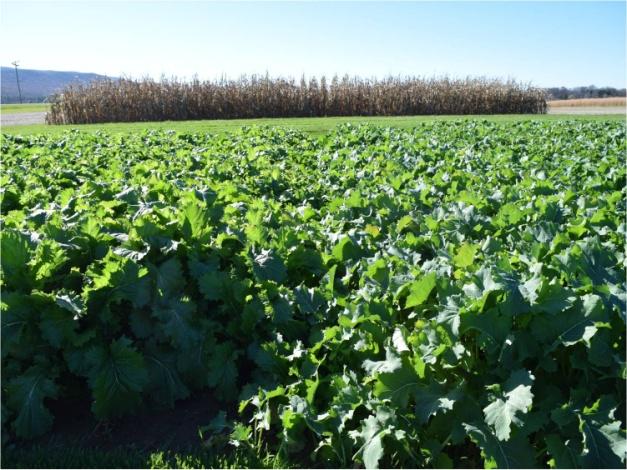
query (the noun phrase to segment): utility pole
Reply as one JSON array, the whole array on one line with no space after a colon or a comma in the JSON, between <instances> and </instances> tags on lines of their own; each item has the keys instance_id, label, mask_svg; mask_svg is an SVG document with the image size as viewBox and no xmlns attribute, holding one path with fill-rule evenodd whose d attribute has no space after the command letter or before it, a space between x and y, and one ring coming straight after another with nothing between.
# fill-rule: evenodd
<instances>
[{"instance_id":1,"label":"utility pole","mask_svg":"<svg viewBox=\"0 0 627 470\"><path fill-rule=\"evenodd\" d=\"M18 61L15 61L11 64L15 66L16 80L18 89L20 104L22 104L22 98L20 85L18 71L18 65L19 65Z\"/></svg>"}]
</instances>

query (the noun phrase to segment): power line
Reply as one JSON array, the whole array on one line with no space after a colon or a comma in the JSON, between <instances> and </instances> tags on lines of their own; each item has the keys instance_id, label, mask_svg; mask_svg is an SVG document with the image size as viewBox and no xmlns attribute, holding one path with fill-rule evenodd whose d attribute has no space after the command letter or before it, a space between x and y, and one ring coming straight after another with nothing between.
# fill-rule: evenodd
<instances>
[{"instance_id":1,"label":"power line","mask_svg":"<svg viewBox=\"0 0 627 470\"><path fill-rule=\"evenodd\" d=\"M20 104L22 104L22 100L21 89L19 79L18 70L19 62L17 61L15 61L11 64L15 66L16 79L18 90Z\"/></svg>"}]
</instances>

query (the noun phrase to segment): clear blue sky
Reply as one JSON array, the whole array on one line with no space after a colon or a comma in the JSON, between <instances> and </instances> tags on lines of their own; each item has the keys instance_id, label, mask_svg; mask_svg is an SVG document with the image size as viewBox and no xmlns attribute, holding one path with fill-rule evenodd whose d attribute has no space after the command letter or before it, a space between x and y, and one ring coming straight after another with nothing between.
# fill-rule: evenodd
<instances>
[{"instance_id":1,"label":"clear blue sky","mask_svg":"<svg viewBox=\"0 0 627 470\"><path fill-rule=\"evenodd\" d=\"M380 77L390 74L430 76L434 75L508 77L542 86L606 85L625 87L625 2L439 3L413 2L349 3L329 2L285 3L122 1L31 2L2 0L0 4L0 64L6 65L18 58L24 68L93 72L116 76L123 74L138 77L145 75L212 78L225 74L230 77L254 73L299 77L334 73Z\"/></svg>"}]
</instances>

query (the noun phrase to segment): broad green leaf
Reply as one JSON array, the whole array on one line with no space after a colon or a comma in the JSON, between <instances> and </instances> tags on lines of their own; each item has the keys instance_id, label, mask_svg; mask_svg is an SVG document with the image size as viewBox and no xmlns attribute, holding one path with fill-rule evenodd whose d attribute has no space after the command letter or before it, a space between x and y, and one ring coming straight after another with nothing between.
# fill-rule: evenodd
<instances>
[{"instance_id":1,"label":"broad green leaf","mask_svg":"<svg viewBox=\"0 0 627 470\"><path fill-rule=\"evenodd\" d=\"M33 366L24 373L8 382L6 386L7 398L7 406L17 415L12 425L17 436L28 439L42 435L52 426L53 416L43 403L46 398L55 398L58 393L58 388L54 381L54 376L50 376L50 371L42 366Z\"/></svg>"},{"instance_id":2,"label":"broad green leaf","mask_svg":"<svg viewBox=\"0 0 627 470\"><path fill-rule=\"evenodd\" d=\"M92 270L87 273L93 280L93 287L85 292L89 295L93 291L106 293L107 302L119 302L123 300L130 301L136 308L140 308L146 305L150 300L150 281L148 275L148 269L141 267L135 262L129 259L119 257L111 254L104 259L102 268Z\"/></svg>"},{"instance_id":3,"label":"broad green leaf","mask_svg":"<svg viewBox=\"0 0 627 470\"><path fill-rule=\"evenodd\" d=\"M316 250L299 245L298 247L289 253L287 261L287 267L290 272L302 272L316 276L324 275L325 271L324 264L320 253Z\"/></svg>"},{"instance_id":4,"label":"broad green leaf","mask_svg":"<svg viewBox=\"0 0 627 470\"><path fill-rule=\"evenodd\" d=\"M572 442L564 442L563 438L556 434L551 434L545 437L545 442L547 447L547 451L550 457L551 468L577 468L581 466L580 459L580 450L576 449Z\"/></svg>"},{"instance_id":5,"label":"broad green leaf","mask_svg":"<svg viewBox=\"0 0 627 470\"><path fill-rule=\"evenodd\" d=\"M382 438L390 431L384 428L386 423L377 418L379 417L371 415L362 421L361 430L352 432L352 437L362 444L354 456L361 455L365 468L379 468L379 460L384 456L384 451Z\"/></svg>"},{"instance_id":6,"label":"broad green leaf","mask_svg":"<svg viewBox=\"0 0 627 470\"><path fill-rule=\"evenodd\" d=\"M131 341L127 338L123 337L114 341L107 347L98 347L90 350L87 359L90 364L88 375L89 382L92 389L94 401L92 407L93 412L98 418L102 419L121 415L137 406L141 399L140 394L148 382L148 377L143 356L133 347Z\"/></svg>"},{"instance_id":7,"label":"broad green leaf","mask_svg":"<svg viewBox=\"0 0 627 470\"><path fill-rule=\"evenodd\" d=\"M392 337L392 343L397 353L401 353L403 352L410 351L405 339L404 331L397 327L394 331Z\"/></svg>"},{"instance_id":8,"label":"broad green leaf","mask_svg":"<svg viewBox=\"0 0 627 470\"><path fill-rule=\"evenodd\" d=\"M129 314L129 324L134 335L138 338L144 339L150 337L158 332L162 332L163 328L155 319L151 313L151 312L144 310L136 310Z\"/></svg>"},{"instance_id":9,"label":"broad green leaf","mask_svg":"<svg viewBox=\"0 0 627 470\"><path fill-rule=\"evenodd\" d=\"M495 292L503 290L505 286L500 280L496 279L491 270L484 266L477 271L473 277L473 282L464 285L463 289L467 296L478 299L491 292Z\"/></svg>"},{"instance_id":10,"label":"broad green leaf","mask_svg":"<svg viewBox=\"0 0 627 470\"><path fill-rule=\"evenodd\" d=\"M611 423L599 426L591 420L583 418L580 421L580 429L583 434L584 449L582 459L583 465L587 468L616 468L623 467L627 456L627 439L624 428L622 430L620 421L615 421Z\"/></svg>"},{"instance_id":11,"label":"broad green leaf","mask_svg":"<svg viewBox=\"0 0 627 470\"><path fill-rule=\"evenodd\" d=\"M250 426L246 426L240 423L236 423L230 435L230 443L236 447L238 447L244 443L248 442L252 434L252 430Z\"/></svg>"},{"instance_id":12,"label":"broad green leaf","mask_svg":"<svg viewBox=\"0 0 627 470\"><path fill-rule=\"evenodd\" d=\"M368 440L363 449L363 457L365 468L378 468L378 464L383 455L384 451L380 433Z\"/></svg>"},{"instance_id":13,"label":"broad green leaf","mask_svg":"<svg viewBox=\"0 0 627 470\"><path fill-rule=\"evenodd\" d=\"M383 289L387 289L389 282L389 269L384 259L379 259L371 264L365 274L370 279L378 283Z\"/></svg>"},{"instance_id":14,"label":"broad green leaf","mask_svg":"<svg viewBox=\"0 0 627 470\"><path fill-rule=\"evenodd\" d=\"M569 289L561 286L553 280L550 282L544 282L540 291L537 297L537 304L534 309L551 314L557 314L570 308L574 305L576 298L575 294Z\"/></svg>"},{"instance_id":15,"label":"broad green leaf","mask_svg":"<svg viewBox=\"0 0 627 470\"><path fill-rule=\"evenodd\" d=\"M495 467L505 469L535 468L536 464L534 457L534 452L528 440L521 436L515 436L504 442L500 440L485 427L468 424L463 425L469 437L479 446L486 461L484 465L488 468ZM486 466L490 463L490 467Z\"/></svg>"},{"instance_id":16,"label":"broad green leaf","mask_svg":"<svg viewBox=\"0 0 627 470\"><path fill-rule=\"evenodd\" d=\"M478 331L480 343L485 346L488 350L493 351L502 346L511 329L512 321L509 316L501 315L498 309L493 308L484 313L465 312L461 317L460 328L460 332L464 333L470 330Z\"/></svg>"},{"instance_id":17,"label":"broad green leaf","mask_svg":"<svg viewBox=\"0 0 627 470\"><path fill-rule=\"evenodd\" d=\"M583 453L582 460L585 467L615 468L624 466L627 455L627 435L620 421L614 419L617 404L611 396L605 394L590 407L585 407L582 413L579 413L579 428L583 436Z\"/></svg>"},{"instance_id":18,"label":"broad green leaf","mask_svg":"<svg viewBox=\"0 0 627 470\"><path fill-rule=\"evenodd\" d=\"M312 314L318 311L324 304L324 299L315 288L308 288L302 284L294 290L294 295L296 303L300 310L304 314Z\"/></svg>"},{"instance_id":19,"label":"broad green leaf","mask_svg":"<svg viewBox=\"0 0 627 470\"><path fill-rule=\"evenodd\" d=\"M374 388L374 395L382 399L389 399L395 405L404 408L407 406L409 399L415 393L419 383L419 378L415 370L407 361L404 361L401 367L390 372L381 372L377 377Z\"/></svg>"},{"instance_id":20,"label":"broad green leaf","mask_svg":"<svg viewBox=\"0 0 627 470\"><path fill-rule=\"evenodd\" d=\"M147 368L148 378L147 388L150 389L150 396L157 402L172 407L177 400L186 398L190 394L189 390L180 377L176 367L176 360L173 354L169 354L155 351L151 354L146 354L145 359L145 363Z\"/></svg>"},{"instance_id":21,"label":"broad green leaf","mask_svg":"<svg viewBox=\"0 0 627 470\"><path fill-rule=\"evenodd\" d=\"M26 235L12 230L3 230L0 238L1 264L3 277L3 281L8 287L21 290L31 285L33 281L28 263L32 257L30 241Z\"/></svg>"},{"instance_id":22,"label":"broad green leaf","mask_svg":"<svg viewBox=\"0 0 627 470\"><path fill-rule=\"evenodd\" d=\"M418 421L421 425L427 423L430 417L435 415L441 412L445 413L453 409L454 404L462 397L462 392L458 389L447 391L445 387L435 382L432 382L425 386L421 385L414 390L415 412Z\"/></svg>"},{"instance_id":23,"label":"broad green leaf","mask_svg":"<svg viewBox=\"0 0 627 470\"><path fill-rule=\"evenodd\" d=\"M574 308L570 310L546 317L538 316L533 319L531 326L534 335L541 341L550 345L550 351L559 345L571 346L581 341L589 345L589 341L593 337L597 330L595 323L607 321L607 313L600 297L594 294L587 294L583 296L583 302L579 304Z\"/></svg>"},{"instance_id":24,"label":"broad green leaf","mask_svg":"<svg viewBox=\"0 0 627 470\"><path fill-rule=\"evenodd\" d=\"M59 348L64 344L66 344L74 339L77 322L74 315L70 311L59 308L56 304L52 304L41 311L40 327L42 332L42 336L55 348Z\"/></svg>"},{"instance_id":25,"label":"broad green leaf","mask_svg":"<svg viewBox=\"0 0 627 470\"><path fill-rule=\"evenodd\" d=\"M472 265L475 256L479 246L471 244L463 243L458 249L456 254L453 259L455 266L460 268L464 268Z\"/></svg>"},{"instance_id":26,"label":"broad green leaf","mask_svg":"<svg viewBox=\"0 0 627 470\"><path fill-rule=\"evenodd\" d=\"M85 313L85 307L83 302L81 298L77 295L72 295L71 293L63 294L58 293L55 300L58 306L70 312L77 318L82 317Z\"/></svg>"},{"instance_id":27,"label":"broad green leaf","mask_svg":"<svg viewBox=\"0 0 627 470\"><path fill-rule=\"evenodd\" d=\"M226 399L237 396L236 383L238 372L236 360L239 355L238 351L234 350L230 343L224 343L216 346L212 352L208 366L209 370L207 384L211 387L215 388L215 393L219 398Z\"/></svg>"},{"instance_id":28,"label":"broad green leaf","mask_svg":"<svg viewBox=\"0 0 627 470\"><path fill-rule=\"evenodd\" d=\"M419 280L413 283L410 287L410 291L405 304L405 308L410 308L421 305L428 299L431 293L435 289L436 283L436 272L432 272L425 275Z\"/></svg>"},{"instance_id":29,"label":"broad green leaf","mask_svg":"<svg viewBox=\"0 0 627 470\"><path fill-rule=\"evenodd\" d=\"M157 267L151 265L151 272L155 281L156 287L158 292L165 297L179 293L185 286L185 280L182 269L182 266L179 260L175 258L170 258L170 259L162 263Z\"/></svg>"},{"instance_id":30,"label":"broad green leaf","mask_svg":"<svg viewBox=\"0 0 627 470\"><path fill-rule=\"evenodd\" d=\"M494 429L496 437L501 441L507 441L510 436L512 423L519 426L523 424L518 414L526 414L533 402L533 394L531 390L534 378L528 370L521 369L513 372L507 381L503 384L503 396L498 398L489 405L484 408L485 422Z\"/></svg>"},{"instance_id":31,"label":"broad green leaf","mask_svg":"<svg viewBox=\"0 0 627 470\"><path fill-rule=\"evenodd\" d=\"M271 280L280 283L284 281L287 274L287 269L279 257L271 250L263 250L254 256L253 263L253 271L258 280L263 281Z\"/></svg>"},{"instance_id":32,"label":"broad green leaf","mask_svg":"<svg viewBox=\"0 0 627 470\"><path fill-rule=\"evenodd\" d=\"M542 277L536 274L525 282L519 286L519 290L523 297L529 304L534 305L536 304L539 295L539 291L542 285Z\"/></svg>"},{"instance_id":33,"label":"broad green leaf","mask_svg":"<svg viewBox=\"0 0 627 470\"><path fill-rule=\"evenodd\" d=\"M402 364L400 356L390 348L386 348L386 357L384 361L379 361L365 360L363 363L363 367L367 372L368 374L372 375L376 373L382 373L393 372L401 368Z\"/></svg>"},{"instance_id":34,"label":"broad green leaf","mask_svg":"<svg viewBox=\"0 0 627 470\"><path fill-rule=\"evenodd\" d=\"M506 227L512 225L516 225L524 218L524 213L520 210L514 204L510 203L511 204L506 204L501 207L495 219L499 225Z\"/></svg>"},{"instance_id":35,"label":"broad green leaf","mask_svg":"<svg viewBox=\"0 0 627 470\"><path fill-rule=\"evenodd\" d=\"M47 301L46 297L42 303L40 296L30 295L26 295L14 292L9 292L4 290L1 297L2 307L0 318L1 322L2 348L2 357L8 356L10 350L14 353L23 350L23 345L33 345L40 342L40 316L38 312L41 308L45 308ZM28 347L25 352L28 357L32 356L32 353Z\"/></svg>"},{"instance_id":36,"label":"broad green leaf","mask_svg":"<svg viewBox=\"0 0 627 470\"><path fill-rule=\"evenodd\" d=\"M183 349L190 344L194 344L198 337L198 331L193 323L193 319L196 308L195 304L187 298L171 298L162 302L153 308L153 314L161 323L164 333L171 341L173 346Z\"/></svg>"},{"instance_id":37,"label":"broad green leaf","mask_svg":"<svg viewBox=\"0 0 627 470\"><path fill-rule=\"evenodd\" d=\"M57 270L66 264L69 260L64 249L62 248L60 244L53 240L43 240L38 245L34 254L33 269L36 280L45 280L53 276Z\"/></svg>"},{"instance_id":38,"label":"broad green leaf","mask_svg":"<svg viewBox=\"0 0 627 470\"><path fill-rule=\"evenodd\" d=\"M345 261L355 259L361 256L361 250L359 246L355 240L351 237L346 236L341 239L333 249L332 253L335 258L340 261Z\"/></svg>"},{"instance_id":39,"label":"broad green leaf","mask_svg":"<svg viewBox=\"0 0 627 470\"><path fill-rule=\"evenodd\" d=\"M204 274L198 281L199 289L206 299L214 301L222 299L224 295L224 287L226 282L228 282L228 275L221 271L211 271Z\"/></svg>"},{"instance_id":40,"label":"broad green leaf","mask_svg":"<svg viewBox=\"0 0 627 470\"><path fill-rule=\"evenodd\" d=\"M199 241L203 241L207 238L211 231L210 220L210 212L205 208L201 202L197 200L194 202L189 202L182 208L180 213L182 225L182 232L185 239L189 241L197 240Z\"/></svg>"}]
</instances>

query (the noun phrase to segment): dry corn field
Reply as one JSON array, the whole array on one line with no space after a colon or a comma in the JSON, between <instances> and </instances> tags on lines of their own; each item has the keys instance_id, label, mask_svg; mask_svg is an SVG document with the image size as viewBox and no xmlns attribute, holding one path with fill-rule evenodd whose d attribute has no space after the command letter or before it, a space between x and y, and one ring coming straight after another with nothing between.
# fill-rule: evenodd
<instances>
[{"instance_id":1,"label":"dry corn field","mask_svg":"<svg viewBox=\"0 0 627 470\"><path fill-rule=\"evenodd\" d=\"M544 92L540 89L512 81L505 82L487 79L454 79L388 78L382 80L354 78L312 79L310 81L253 76L232 80L183 82L174 80L153 81L149 79L137 80L128 79L99 81L86 85L73 85L54 98L46 119L49 124L74 124L116 122L283 117L363 116L544 113L548 110Z\"/></svg>"},{"instance_id":2,"label":"dry corn field","mask_svg":"<svg viewBox=\"0 0 627 470\"><path fill-rule=\"evenodd\" d=\"M549 101L548 104L551 107L567 107L590 106L610 106L614 107L619 106L625 107L627 102L627 98L623 97L611 97L607 98L591 98L577 99L559 100Z\"/></svg>"}]
</instances>

